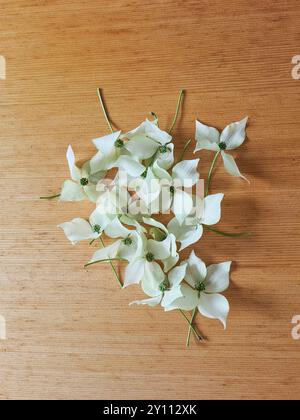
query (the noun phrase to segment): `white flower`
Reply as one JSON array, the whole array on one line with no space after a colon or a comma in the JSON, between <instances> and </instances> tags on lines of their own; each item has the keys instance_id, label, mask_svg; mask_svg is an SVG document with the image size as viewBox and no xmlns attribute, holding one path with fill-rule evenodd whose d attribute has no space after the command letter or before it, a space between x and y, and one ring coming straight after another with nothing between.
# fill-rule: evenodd
<instances>
[{"instance_id":1,"label":"white flower","mask_svg":"<svg viewBox=\"0 0 300 420\"><path fill-rule=\"evenodd\" d=\"M186 284L182 283L181 286L182 297L175 300L165 309L168 310L178 309L187 310L192 310L197 307L200 313L207 318L216 319L220 320L226 329L226 322L229 311L229 304L226 298L221 293L229 287L229 276L231 261L211 265L206 268L205 263L192 252L187 262L187 268L185 278Z\"/></svg>"},{"instance_id":2,"label":"white flower","mask_svg":"<svg viewBox=\"0 0 300 420\"><path fill-rule=\"evenodd\" d=\"M158 264L153 271L145 270L144 276L141 282L142 288L143 290L150 298L142 300L137 300L130 303L130 304L148 305L152 307L161 304L162 307L167 307L174 301L182 296L181 288L180 285L185 275L186 271L186 264L183 264L174 268L166 275Z\"/></svg>"},{"instance_id":3,"label":"white flower","mask_svg":"<svg viewBox=\"0 0 300 420\"><path fill-rule=\"evenodd\" d=\"M220 194L215 194L206 196L202 201L203 202L202 209L202 216L199 218L195 216L188 217L181 225L175 217L169 222L167 227L169 232L174 234L176 241L181 242L181 247L179 251L181 251L192 244L196 243L202 236L203 232L203 225L211 226L216 224L220 221L221 215L221 202L225 194L218 193Z\"/></svg>"},{"instance_id":4,"label":"white flower","mask_svg":"<svg viewBox=\"0 0 300 420\"><path fill-rule=\"evenodd\" d=\"M168 169L173 165L173 145L169 144L172 140L172 137L167 132L160 130L156 124L147 119L139 126L135 129L124 134L121 138L129 139L125 147L133 156L135 156L141 160L149 159L158 153L157 157L159 160L161 165Z\"/></svg>"},{"instance_id":5,"label":"white flower","mask_svg":"<svg viewBox=\"0 0 300 420\"><path fill-rule=\"evenodd\" d=\"M171 174L170 174L156 164L153 165L153 172L156 177L161 180L161 190L159 198L161 205L161 211L165 214L170 208L179 222L181 225L185 219L191 212L193 208L193 200L191 195L184 190L184 188L190 188L198 182L199 176L197 169L199 163L199 159L193 160L185 160L178 163L173 167Z\"/></svg>"},{"instance_id":6,"label":"white flower","mask_svg":"<svg viewBox=\"0 0 300 420\"><path fill-rule=\"evenodd\" d=\"M92 240L96 239L101 236L104 229L108 226L111 221L107 216L102 214L96 209L91 215L88 221L82 218L76 218L71 221L60 224L58 227L62 228L67 238L74 244L80 241L85 240Z\"/></svg>"},{"instance_id":7,"label":"white flower","mask_svg":"<svg viewBox=\"0 0 300 420\"><path fill-rule=\"evenodd\" d=\"M97 201L99 194L96 190L96 185L100 179L104 178L107 172L103 171L98 171L91 175L90 162L86 162L81 169L76 166L75 161L75 156L73 150L71 146L69 146L66 155L70 173L71 179L64 182L61 192L60 197L60 201L80 201L85 199L89 199L93 202Z\"/></svg>"},{"instance_id":8,"label":"white flower","mask_svg":"<svg viewBox=\"0 0 300 420\"><path fill-rule=\"evenodd\" d=\"M99 151L91 160L90 163L92 173L96 173L100 171L107 170L114 168L118 168L124 170L131 176L135 177L139 176L144 172L145 168L131 152L127 148L127 144L121 138L121 130L94 140L92 141Z\"/></svg>"},{"instance_id":9,"label":"white flower","mask_svg":"<svg viewBox=\"0 0 300 420\"><path fill-rule=\"evenodd\" d=\"M157 241L153 239L148 239L141 232L139 236L143 245L139 248L140 254L136 253L136 258L130 262L125 271L124 286L125 287L132 284L139 284L146 272L154 274L157 270L158 263L155 261L160 261L169 263L170 258L176 258L177 252L175 238L173 235L168 235L163 241Z\"/></svg>"},{"instance_id":10,"label":"white flower","mask_svg":"<svg viewBox=\"0 0 300 420\"><path fill-rule=\"evenodd\" d=\"M222 157L225 169L230 174L237 177L240 177L246 180L246 178L241 174L233 157L225 152L225 150L232 150L242 145L246 137L246 128L248 117L247 117L240 121L232 123L225 127L221 134L219 132L216 128L207 126L196 120L196 132L195 136L197 143L195 150L195 152L202 150L209 150L219 152L221 152Z\"/></svg>"}]
</instances>

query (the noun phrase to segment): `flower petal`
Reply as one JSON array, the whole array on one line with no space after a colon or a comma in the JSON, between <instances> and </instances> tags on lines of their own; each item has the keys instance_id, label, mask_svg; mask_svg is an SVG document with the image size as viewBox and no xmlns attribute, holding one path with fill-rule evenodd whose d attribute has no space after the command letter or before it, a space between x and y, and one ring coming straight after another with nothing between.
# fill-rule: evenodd
<instances>
[{"instance_id":1,"label":"flower petal","mask_svg":"<svg viewBox=\"0 0 300 420\"><path fill-rule=\"evenodd\" d=\"M246 133L245 131L248 119L248 116L240 121L232 123L225 127L222 133L220 138L220 142L224 142L226 144L226 148L227 150L231 150L236 148L240 146L244 141L246 137Z\"/></svg>"},{"instance_id":2,"label":"flower petal","mask_svg":"<svg viewBox=\"0 0 300 420\"><path fill-rule=\"evenodd\" d=\"M163 282L165 278L165 274L162 270L159 264L155 262L149 262L145 261L144 270L144 277L142 281L142 288L145 293L150 296L152 296L156 295L159 291L159 285Z\"/></svg>"},{"instance_id":3,"label":"flower petal","mask_svg":"<svg viewBox=\"0 0 300 420\"><path fill-rule=\"evenodd\" d=\"M221 202L224 196L224 194L220 193L218 194L208 195L208 196L204 198L204 210L202 220L201 220L203 224L208 225L213 225L219 222L221 217Z\"/></svg>"},{"instance_id":4,"label":"flower petal","mask_svg":"<svg viewBox=\"0 0 300 420\"><path fill-rule=\"evenodd\" d=\"M73 221L63 223L58 226L58 227L62 228L67 238L75 245L78 241L97 238L98 234L94 233L90 225L85 219L80 218L76 218L72 220Z\"/></svg>"},{"instance_id":5,"label":"flower petal","mask_svg":"<svg viewBox=\"0 0 300 420\"><path fill-rule=\"evenodd\" d=\"M217 264L213 264L207 267L207 275L205 281L205 292L210 293L221 293L226 290L229 286L229 276L231 264L231 261L221 263Z\"/></svg>"},{"instance_id":6,"label":"flower petal","mask_svg":"<svg viewBox=\"0 0 300 420\"><path fill-rule=\"evenodd\" d=\"M144 136L137 136L135 137L134 137L125 144L125 148L134 156L140 159L141 160L148 159L153 156L156 152L159 146L159 144L155 141L151 139Z\"/></svg>"},{"instance_id":7,"label":"flower petal","mask_svg":"<svg viewBox=\"0 0 300 420\"><path fill-rule=\"evenodd\" d=\"M129 156L122 155L116 160L115 165L117 167L122 170L123 170L129 175L133 177L137 177L141 175L145 170L145 167L140 163L136 160Z\"/></svg>"},{"instance_id":8,"label":"flower petal","mask_svg":"<svg viewBox=\"0 0 300 420\"><path fill-rule=\"evenodd\" d=\"M155 259L159 260L163 260L169 258L171 255L171 244L172 238L168 235L167 238L161 242L153 240L154 239L149 239L147 243L148 251L149 252L153 254Z\"/></svg>"},{"instance_id":9,"label":"flower petal","mask_svg":"<svg viewBox=\"0 0 300 420\"><path fill-rule=\"evenodd\" d=\"M88 185L83 187L83 190L91 202L96 203L100 195L96 188L96 185Z\"/></svg>"},{"instance_id":10,"label":"flower petal","mask_svg":"<svg viewBox=\"0 0 300 420\"><path fill-rule=\"evenodd\" d=\"M167 234L168 234L168 231L164 224L161 223L153 218L145 218L144 216L143 221L146 225L152 226L158 228Z\"/></svg>"},{"instance_id":11,"label":"flower petal","mask_svg":"<svg viewBox=\"0 0 300 420\"><path fill-rule=\"evenodd\" d=\"M233 157L223 151L221 153L224 165L225 168L227 172L233 176L242 178L249 182L246 177L241 174Z\"/></svg>"},{"instance_id":12,"label":"flower petal","mask_svg":"<svg viewBox=\"0 0 300 420\"><path fill-rule=\"evenodd\" d=\"M162 145L166 145L166 144L171 142L173 137L166 132L162 130L155 124L147 119L145 122L145 132L148 138L154 140Z\"/></svg>"},{"instance_id":13,"label":"flower petal","mask_svg":"<svg viewBox=\"0 0 300 420\"><path fill-rule=\"evenodd\" d=\"M204 282L207 274L207 271L205 263L198 257L196 256L194 251L192 251L188 259L188 266L186 272L185 280L193 287L194 287L196 282L200 281Z\"/></svg>"},{"instance_id":14,"label":"flower petal","mask_svg":"<svg viewBox=\"0 0 300 420\"><path fill-rule=\"evenodd\" d=\"M118 252L121 242L120 240L119 240L108 246L98 250L95 252L92 258L89 262L90 263L92 263L98 261L116 258L118 254Z\"/></svg>"},{"instance_id":15,"label":"flower petal","mask_svg":"<svg viewBox=\"0 0 300 420\"><path fill-rule=\"evenodd\" d=\"M181 288L177 286L178 287L173 287L172 289L165 292L164 292L162 301L161 302L162 307L169 307L173 302L182 297L182 293Z\"/></svg>"},{"instance_id":16,"label":"flower petal","mask_svg":"<svg viewBox=\"0 0 300 420\"><path fill-rule=\"evenodd\" d=\"M139 183L137 190L137 194L144 202L147 206L148 206L159 197L161 189L160 183L156 176L152 172L151 168L148 168L146 178Z\"/></svg>"},{"instance_id":17,"label":"flower petal","mask_svg":"<svg viewBox=\"0 0 300 420\"><path fill-rule=\"evenodd\" d=\"M185 221L184 223L180 224L176 218L174 218L168 223L168 228L169 232L175 235L177 242L181 242L181 247L179 251L181 251L186 248L192 244L196 243L202 236L203 232L203 228L201 224L197 223L188 223Z\"/></svg>"},{"instance_id":18,"label":"flower petal","mask_svg":"<svg viewBox=\"0 0 300 420\"><path fill-rule=\"evenodd\" d=\"M66 180L63 184L59 200L62 201L81 201L86 199L87 197L83 190L83 188L78 184L71 180Z\"/></svg>"},{"instance_id":19,"label":"flower petal","mask_svg":"<svg viewBox=\"0 0 300 420\"><path fill-rule=\"evenodd\" d=\"M162 299L162 294L158 294L160 295L153 297L142 300L137 300L130 303L130 305L134 304L143 305L147 305L151 307L153 307L159 304L161 304L160 303Z\"/></svg>"},{"instance_id":20,"label":"flower petal","mask_svg":"<svg viewBox=\"0 0 300 420\"><path fill-rule=\"evenodd\" d=\"M201 293L198 308L199 312L204 316L211 319L217 319L221 321L226 330L226 322L229 312L230 308L228 300L223 296L219 294L211 294Z\"/></svg>"},{"instance_id":21,"label":"flower petal","mask_svg":"<svg viewBox=\"0 0 300 420\"><path fill-rule=\"evenodd\" d=\"M186 192L179 189L176 189L174 195L172 209L173 212L178 221L182 224L187 216L190 214L193 208L193 200L190 194L186 193Z\"/></svg>"},{"instance_id":22,"label":"flower petal","mask_svg":"<svg viewBox=\"0 0 300 420\"><path fill-rule=\"evenodd\" d=\"M164 267L164 271L167 272L170 270L178 263L179 259L179 255L177 252L174 257L170 256L170 257L162 261Z\"/></svg>"},{"instance_id":23,"label":"flower petal","mask_svg":"<svg viewBox=\"0 0 300 420\"><path fill-rule=\"evenodd\" d=\"M76 166L75 161L75 156L72 148L70 144L67 150L67 154L66 155L70 173L72 180L77 181L79 181L81 178L81 170Z\"/></svg>"},{"instance_id":24,"label":"flower petal","mask_svg":"<svg viewBox=\"0 0 300 420\"><path fill-rule=\"evenodd\" d=\"M172 302L172 304L164 308L168 311L175 309L179 309L189 311L187 310L192 310L197 307L199 303L198 292L187 285L183 284L182 283L181 288L182 297L179 298Z\"/></svg>"},{"instance_id":25,"label":"flower petal","mask_svg":"<svg viewBox=\"0 0 300 420\"><path fill-rule=\"evenodd\" d=\"M169 143L167 146L167 151L163 153L161 152L158 153L156 162L159 167L163 169L168 170L173 166L174 162L174 145L173 143Z\"/></svg>"},{"instance_id":26,"label":"flower petal","mask_svg":"<svg viewBox=\"0 0 300 420\"><path fill-rule=\"evenodd\" d=\"M196 159L192 160L184 160L178 163L173 167L172 172L172 177L173 179L177 179L181 181L181 185L187 188L190 188L198 182L200 176L197 169L200 159Z\"/></svg>"},{"instance_id":27,"label":"flower petal","mask_svg":"<svg viewBox=\"0 0 300 420\"><path fill-rule=\"evenodd\" d=\"M177 286L180 284L185 277L186 273L187 265L187 263L183 263L183 264L172 269L168 275L168 277L170 284L172 287Z\"/></svg>"},{"instance_id":28,"label":"flower petal","mask_svg":"<svg viewBox=\"0 0 300 420\"><path fill-rule=\"evenodd\" d=\"M105 233L108 237L113 238L124 238L128 236L132 231L124 227L117 216L105 227Z\"/></svg>"},{"instance_id":29,"label":"flower petal","mask_svg":"<svg viewBox=\"0 0 300 420\"><path fill-rule=\"evenodd\" d=\"M133 261L128 264L125 270L124 281L124 287L126 287L132 284L139 284L142 279L144 275L145 263L146 262L142 259L138 259L138 260Z\"/></svg>"},{"instance_id":30,"label":"flower petal","mask_svg":"<svg viewBox=\"0 0 300 420\"><path fill-rule=\"evenodd\" d=\"M196 131L195 136L197 143L195 151L205 150L209 150L218 151L219 149L218 145L220 136L219 131L213 127L212 127L205 125L198 121L196 121Z\"/></svg>"},{"instance_id":31,"label":"flower petal","mask_svg":"<svg viewBox=\"0 0 300 420\"><path fill-rule=\"evenodd\" d=\"M115 147L115 143L121 135L121 131L118 131L111 134L106 135L99 138L97 138L92 141L95 146L99 150L105 155L107 155L111 153L112 149L116 148Z\"/></svg>"}]
</instances>

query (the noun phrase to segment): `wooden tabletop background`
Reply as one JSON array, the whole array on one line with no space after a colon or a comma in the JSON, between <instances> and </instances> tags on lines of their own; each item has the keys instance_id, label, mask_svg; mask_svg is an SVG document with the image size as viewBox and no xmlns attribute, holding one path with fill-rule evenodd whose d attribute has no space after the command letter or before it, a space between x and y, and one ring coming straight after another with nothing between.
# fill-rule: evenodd
<instances>
[{"instance_id":1,"label":"wooden tabletop background","mask_svg":"<svg viewBox=\"0 0 300 420\"><path fill-rule=\"evenodd\" d=\"M292 78L292 57L300 54L300 3L295 0L253 0L213 1L203 0L101 1L87 0L44 1L30 0L0 0L0 54L6 58L7 68L6 80L0 80L0 116L1 168L0 315L6 319L7 339L0 341L0 399L23 399L147 399L163 398L186 399L297 399L300 394L300 341L292 340L292 317L300 313L299 240L300 210L300 81ZM195 118L220 128L247 115L250 119L247 142L234 152L241 171L249 177L251 185L227 175L219 162L212 185L213 192L225 192L221 228L225 231L252 231L252 237L245 239L223 238L208 232L195 249L207 263L233 260L232 284L226 295L232 305L226 333L218 322L198 317L197 324L209 340L199 346L193 339L189 349L185 348L187 325L177 312L165 313L158 308L129 307L128 302L142 296L137 287L120 290L108 266L82 267L93 253L86 243L72 248L56 225L77 216L87 216L92 208L89 204L47 202L39 200L39 196L58 192L62 182L68 175L65 154L68 144L72 144L80 161L90 158L94 152L91 139L108 133L96 96L96 87L103 88L111 117L117 126L125 130L135 128L152 110L159 114L161 125L167 128L172 119L179 89L185 88L187 92L182 115L174 132L178 153L187 139L193 136ZM213 155L204 151L201 155L201 175L205 178Z\"/></svg>"}]
</instances>

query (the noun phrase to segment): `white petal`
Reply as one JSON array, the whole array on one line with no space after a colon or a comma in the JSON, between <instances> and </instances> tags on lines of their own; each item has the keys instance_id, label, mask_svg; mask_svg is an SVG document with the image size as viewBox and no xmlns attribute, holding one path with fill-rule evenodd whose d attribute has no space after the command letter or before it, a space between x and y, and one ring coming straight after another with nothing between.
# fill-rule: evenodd
<instances>
[{"instance_id":1,"label":"white petal","mask_svg":"<svg viewBox=\"0 0 300 420\"><path fill-rule=\"evenodd\" d=\"M90 263L98 261L116 258L118 254L118 252L121 242L119 239L118 241L114 242L114 243L95 252L92 258L89 262Z\"/></svg>"},{"instance_id":2,"label":"white petal","mask_svg":"<svg viewBox=\"0 0 300 420\"><path fill-rule=\"evenodd\" d=\"M127 156L123 155L119 157L115 163L115 166L118 167L123 170L128 174L133 177L137 177L141 175L145 170L145 167L140 163L129 156Z\"/></svg>"},{"instance_id":3,"label":"white petal","mask_svg":"<svg viewBox=\"0 0 300 420\"><path fill-rule=\"evenodd\" d=\"M156 295L159 291L159 285L164 281L165 277L165 275L160 266L155 262L147 262L146 260L144 267L144 277L142 281L142 288L145 293L150 296L152 296Z\"/></svg>"},{"instance_id":4,"label":"white petal","mask_svg":"<svg viewBox=\"0 0 300 420\"><path fill-rule=\"evenodd\" d=\"M138 259L128 264L125 270L124 281L124 287L126 287L132 284L139 284L142 279L144 275L145 262L141 259Z\"/></svg>"},{"instance_id":5,"label":"white petal","mask_svg":"<svg viewBox=\"0 0 300 420\"><path fill-rule=\"evenodd\" d=\"M143 136L141 137L138 136L134 138L125 143L125 148L134 156L140 159L141 160L147 159L153 156L156 152L159 146L159 144L149 138Z\"/></svg>"},{"instance_id":6,"label":"white petal","mask_svg":"<svg viewBox=\"0 0 300 420\"><path fill-rule=\"evenodd\" d=\"M144 202L147 206L148 206L159 197L161 189L160 183L158 179L154 175L151 169L152 168L148 168L146 178L140 182L137 190L137 194Z\"/></svg>"},{"instance_id":7,"label":"white petal","mask_svg":"<svg viewBox=\"0 0 300 420\"><path fill-rule=\"evenodd\" d=\"M153 167L152 169L155 176L161 180L165 181L164 184L167 184L172 182L172 178L170 174L167 171L167 170L160 166L158 161L157 160L153 163Z\"/></svg>"},{"instance_id":8,"label":"white petal","mask_svg":"<svg viewBox=\"0 0 300 420\"><path fill-rule=\"evenodd\" d=\"M179 298L172 302L173 303L164 309L167 310L178 309L187 310L192 310L197 307L198 303L199 303L198 292L187 285L183 284L182 283L181 288L182 297Z\"/></svg>"},{"instance_id":9,"label":"white petal","mask_svg":"<svg viewBox=\"0 0 300 420\"><path fill-rule=\"evenodd\" d=\"M226 290L229 286L229 276L231 264L231 261L221 263L217 264L213 264L207 267L207 274L205 282L205 292L210 293L220 293Z\"/></svg>"},{"instance_id":10,"label":"white petal","mask_svg":"<svg viewBox=\"0 0 300 420\"><path fill-rule=\"evenodd\" d=\"M179 251L181 251L186 248L192 244L196 243L201 238L203 233L203 229L202 225L198 223L194 223L188 224L186 223L180 224L176 218L174 218L169 222L168 227L169 231L175 235L177 241L181 243L181 247Z\"/></svg>"},{"instance_id":11,"label":"white petal","mask_svg":"<svg viewBox=\"0 0 300 420\"><path fill-rule=\"evenodd\" d=\"M181 283L185 276L186 275L187 263L183 263L183 264L172 269L168 275L168 278L171 286L177 286Z\"/></svg>"},{"instance_id":12,"label":"white petal","mask_svg":"<svg viewBox=\"0 0 300 420\"><path fill-rule=\"evenodd\" d=\"M203 281L204 283L207 273L207 271L205 263L198 257L195 255L194 251L192 251L188 259L188 265L185 278L188 283L192 286L194 287L196 282L199 281Z\"/></svg>"},{"instance_id":13,"label":"white petal","mask_svg":"<svg viewBox=\"0 0 300 420\"><path fill-rule=\"evenodd\" d=\"M74 244L78 242L78 241L97 238L98 234L95 234L92 229L89 223L85 220L81 218L76 218L72 220L73 221L63 223L58 226L58 227L62 228L67 238Z\"/></svg>"},{"instance_id":14,"label":"white petal","mask_svg":"<svg viewBox=\"0 0 300 420\"><path fill-rule=\"evenodd\" d=\"M198 151L203 149L206 150L211 150L218 151L219 149L218 145L220 136L219 131L213 127L212 127L205 125L198 121L196 121L196 131L195 136L197 143L195 151Z\"/></svg>"},{"instance_id":15,"label":"white petal","mask_svg":"<svg viewBox=\"0 0 300 420\"><path fill-rule=\"evenodd\" d=\"M112 219L107 216L109 215L104 214L96 208L92 213L90 217L90 223L92 226L99 225L102 231L107 225L107 224L111 223Z\"/></svg>"},{"instance_id":16,"label":"white petal","mask_svg":"<svg viewBox=\"0 0 300 420\"><path fill-rule=\"evenodd\" d=\"M102 151L100 151L95 155L94 155L90 161L91 173L94 174L102 171L106 171L111 169L111 168L115 167L115 163L118 158L120 154L120 150L119 152L114 145L112 149L111 149L109 154L105 154L104 155Z\"/></svg>"},{"instance_id":17,"label":"white petal","mask_svg":"<svg viewBox=\"0 0 300 420\"><path fill-rule=\"evenodd\" d=\"M172 238L168 235L167 238L161 242L153 240L154 239L149 239L147 245L148 249L148 253L149 252L153 254L155 259L162 260L169 258L171 255L171 244Z\"/></svg>"},{"instance_id":18,"label":"white petal","mask_svg":"<svg viewBox=\"0 0 300 420\"><path fill-rule=\"evenodd\" d=\"M226 322L229 312L230 308L227 299L223 296L219 294L211 294L201 293L200 299L198 307L200 313L204 316L211 319L217 319L221 321L226 330Z\"/></svg>"},{"instance_id":19,"label":"white petal","mask_svg":"<svg viewBox=\"0 0 300 420\"><path fill-rule=\"evenodd\" d=\"M96 185L88 185L83 187L83 190L91 202L96 203L100 195L96 188Z\"/></svg>"},{"instance_id":20,"label":"white petal","mask_svg":"<svg viewBox=\"0 0 300 420\"><path fill-rule=\"evenodd\" d=\"M171 142L173 137L166 132L161 130L157 125L152 122L146 119L145 124L145 132L148 138L150 138L154 140L162 145L166 145L166 144Z\"/></svg>"},{"instance_id":21,"label":"white petal","mask_svg":"<svg viewBox=\"0 0 300 420\"><path fill-rule=\"evenodd\" d=\"M59 200L62 201L81 201L86 199L87 197L83 190L83 188L78 184L71 180L66 180L63 185L62 188Z\"/></svg>"},{"instance_id":22,"label":"white petal","mask_svg":"<svg viewBox=\"0 0 300 420\"><path fill-rule=\"evenodd\" d=\"M170 270L178 263L179 259L179 255L177 252L174 257L170 256L170 257L162 261L164 267L164 271L167 272Z\"/></svg>"},{"instance_id":23,"label":"white petal","mask_svg":"<svg viewBox=\"0 0 300 420\"><path fill-rule=\"evenodd\" d=\"M161 304L160 303L162 299L162 294L160 294L160 295L146 299L142 300L137 300L130 303L130 305L134 304L143 305L147 305L151 307L153 307L159 304Z\"/></svg>"},{"instance_id":24,"label":"white petal","mask_svg":"<svg viewBox=\"0 0 300 420\"><path fill-rule=\"evenodd\" d=\"M176 189L174 195L172 209L173 212L179 222L179 223L183 223L185 219L191 212L193 208L193 201L191 196L187 193L186 192L179 189Z\"/></svg>"},{"instance_id":25,"label":"white petal","mask_svg":"<svg viewBox=\"0 0 300 420\"><path fill-rule=\"evenodd\" d=\"M121 135L121 131L119 131L93 140L93 143L96 147L99 150L105 155L106 155L110 154L112 149L114 149L115 145L115 143Z\"/></svg>"},{"instance_id":26,"label":"white petal","mask_svg":"<svg viewBox=\"0 0 300 420\"><path fill-rule=\"evenodd\" d=\"M140 246L139 237L136 233L136 232L131 233L129 236L132 241L133 242L130 244L125 244L123 240L122 243L121 243L118 254L121 258L126 260L130 262L134 261L141 257L141 252L139 246Z\"/></svg>"},{"instance_id":27,"label":"white petal","mask_svg":"<svg viewBox=\"0 0 300 420\"><path fill-rule=\"evenodd\" d=\"M236 177L240 177L248 181L246 177L241 174L233 157L223 151L222 151L221 155L222 155L224 166L227 172L232 175Z\"/></svg>"},{"instance_id":28,"label":"white petal","mask_svg":"<svg viewBox=\"0 0 300 420\"><path fill-rule=\"evenodd\" d=\"M159 228L160 229L167 234L168 234L168 231L166 227L161 223L153 218L143 218L143 222L147 225Z\"/></svg>"},{"instance_id":29,"label":"white petal","mask_svg":"<svg viewBox=\"0 0 300 420\"><path fill-rule=\"evenodd\" d=\"M221 217L221 202L224 196L224 194L220 193L219 194L209 195L208 196L204 198L204 210L202 220L201 220L203 224L208 225L213 225L219 222Z\"/></svg>"},{"instance_id":30,"label":"white petal","mask_svg":"<svg viewBox=\"0 0 300 420\"><path fill-rule=\"evenodd\" d=\"M69 145L66 156L67 158L69 169L71 177L74 181L79 181L81 178L81 173L80 169L76 166L75 161L75 156L72 148L71 145Z\"/></svg>"},{"instance_id":31,"label":"white petal","mask_svg":"<svg viewBox=\"0 0 300 420\"><path fill-rule=\"evenodd\" d=\"M197 183L199 179L199 174L197 170L197 169L200 159L195 159L193 160L184 160L178 163L173 167L172 172L172 179L176 179L181 181L181 185L187 188L191 187Z\"/></svg>"},{"instance_id":32,"label":"white petal","mask_svg":"<svg viewBox=\"0 0 300 420\"><path fill-rule=\"evenodd\" d=\"M118 217L115 217L114 220L105 227L105 233L108 237L113 238L124 238L128 236L132 231L124 227L121 223Z\"/></svg>"},{"instance_id":33,"label":"white petal","mask_svg":"<svg viewBox=\"0 0 300 420\"><path fill-rule=\"evenodd\" d=\"M173 287L172 289L165 292L164 293L163 298L161 304L164 308L169 306L172 305L173 302L182 297L182 292L180 287Z\"/></svg>"},{"instance_id":34,"label":"white petal","mask_svg":"<svg viewBox=\"0 0 300 420\"><path fill-rule=\"evenodd\" d=\"M242 120L234 123L229 124L223 131L220 138L220 142L224 142L225 143L227 147L226 148L227 150L231 150L236 148L240 146L244 141L246 137L246 133L245 131L248 119L248 117L247 117Z\"/></svg>"}]
</instances>

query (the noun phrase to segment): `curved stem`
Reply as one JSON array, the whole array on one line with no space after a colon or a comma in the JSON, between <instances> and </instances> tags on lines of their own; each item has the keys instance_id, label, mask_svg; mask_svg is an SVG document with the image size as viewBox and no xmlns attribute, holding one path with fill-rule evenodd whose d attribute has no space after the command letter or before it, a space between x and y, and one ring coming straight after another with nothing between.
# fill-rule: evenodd
<instances>
[{"instance_id":1,"label":"curved stem","mask_svg":"<svg viewBox=\"0 0 300 420\"><path fill-rule=\"evenodd\" d=\"M204 228L217 234L222 236L229 237L247 237L251 236L251 233L247 232L237 233L229 233L223 232L206 225L203 225Z\"/></svg>"},{"instance_id":2,"label":"curved stem","mask_svg":"<svg viewBox=\"0 0 300 420\"><path fill-rule=\"evenodd\" d=\"M184 96L184 90L180 90L177 103L175 114L171 125L168 131L168 132L170 135L175 125L179 114L180 106L182 102L182 100Z\"/></svg>"},{"instance_id":3,"label":"curved stem","mask_svg":"<svg viewBox=\"0 0 300 420\"><path fill-rule=\"evenodd\" d=\"M185 144L182 152L179 159L176 163L178 163L182 161L186 152L186 151L191 143L192 141L190 138Z\"/></svg>"},{"instance_id":4,"label":"curved stem","mask_svg":"<svg viewBox=\"0 0 300 420\"><path fill-rule=\"evenodd\" d=\"M191 334L192 330L191 326L193 325L194 320L197 313L197 309L196 307L193 311L192 316L190 322L190 326L189 326L187 338L186 343L186 347L189 347Z\"/></svg>"},{"instance_id":5,"label":"curved stem","mask_svg":"<svg viewBox=\"0 0 300 420\"><path fill-rule=\"evenodd\" d=\"M211 180L213 172L214 167L218 157L220 153L220 151L217 151L215 155L210 168L208 176L206 188L205 192L205 196L207 196L209 192Z\"/></svg>"},{"instance_id":6,"label":"curved stem","mask_svg":"<svg viewBox=\"0 0 300 420\"><path fill-rule=\"evenodd\" d=\"M101 89L99 88L98 87L97 92L99 99L102 110L106 121L109 128L112 134L114 132L113 128L109 119L108 116L107 112L105 108L104 102L102 96Z\"/></svg>"},{"instance_id":7,"label":"curved stem","mask_svg":"<svg viewBox=\"0 0 300 420\"><path fill-rule=\"evenodd\" d=\"M198 340L201 341L203 340L203 338L199 333L194 327L191 323L190 321L181 309L179 309L179 311L184 318L187 322L195 335Z\"/></svg>"},{"instance_id":8,"label":"curved stem","mask_svg":"<svg viewBox=\"0 0 300 420\"><path fill-rule=\"evenodd\" d=\"M50 200L60 197L61 194L55 194L57 195L49 196L44 196L40 197L40 199L45 200Z\"/></svg>"},{"instance_id":9,"label":"curved stem","mask_svg":"<svg viewBox=\"0 0 300 420\"><path fill-rule=\"evenodd\" d=\"M109 261L111 267L118 282L121 288L123 288L123 285L115 268L113 264L111 258ZM105 244L102 237L99 238L103 248L105 247ZM121 259L117 259L121 261L124 259L119 258Z\"/></svg>"}]
</instances>

